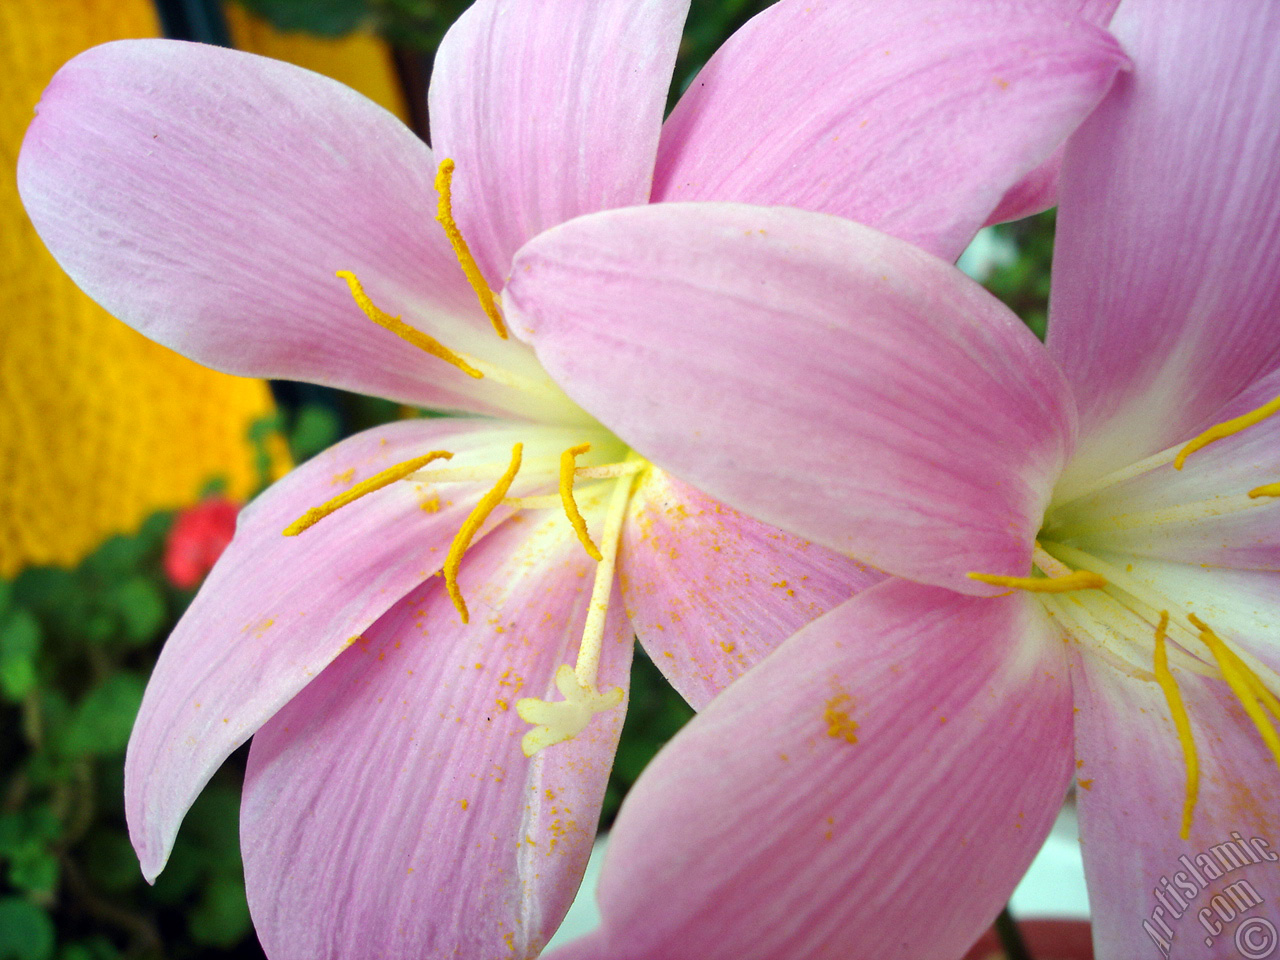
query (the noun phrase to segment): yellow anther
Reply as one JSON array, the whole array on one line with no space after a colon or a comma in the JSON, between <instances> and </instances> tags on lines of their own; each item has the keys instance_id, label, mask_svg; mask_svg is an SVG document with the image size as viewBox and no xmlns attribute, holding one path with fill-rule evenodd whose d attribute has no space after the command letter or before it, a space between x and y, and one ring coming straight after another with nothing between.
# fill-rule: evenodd
<instances>
[{"instance_id":1,"label":"yellow anther","mask_svg":"<svg viewBox=\"0 0 1280 960\"><path fill-rule=\"evenodd\" d=\"M1099 589L1108 585L1105 578L1093 572L1080 570L1063 576L1047 577L1018 577L970 572L966 574L968 578L992 585L1041 593L1062 593L1088 589Z\"/></svg>"},{"instance_id":2,"label":"yellow anther","mask_svg":"<svg viewBox=\"0 0 1280 960\"><path fill-rule=\"evenodd\" d=\"M560 465L559 490L561 501L566 514L586 552L594 560L598 562L602 560L602 555L590 537L585 520L582 516L573 495L573 489L576 465L575 460L577 456L587 453L591 448L589 443L583 443L564 451L561 456Z\"/></svg>"},{"instance_id":3,"label":"yellow anther","mask_svg":"<svg viewBox=\"0 0 1280 960\"><path fill-rule=\"evenodd\" d=\"M434 460L451 458L453 454L447 451L433 451L422 456L395 465L353 486L348 490L317 507L312 508L282 531L285 536L296 536L339 509L359 499L369 493L376 491L408 476Z\"/></svg>"},{"instance_id":4,"label":"yellow anther","mask_svg":"<svg viewBox=\"0 0 1280 960\"><path fill-rule=\"evenodd\" d=\"M1174 469L1181 470L1186 459L1190 454L1220 439L1233 435L1261 422L1276 413L1280 411L1280 395L1266 404L1252 411L1211 427L1187 443L1179 452L1174 461Z\"/></svg>"},{"instance_id":5,"label":"yellow anther","mask_svg":"<svg viewBox=\"0 0 1280 960\"><path fill-rule=\"evenodd\" d=\"M1166 699L1184 755L1186 770L1186 792L1180 836L1184 840L1189 838L1189 833L1198 796L1199 773L1198 758L1189 717L1176 682L1169 668L1166 644L1166 635L1169 619L1167 611L1161 611L1155 637L1154 666L1155 677Z\"/></svg>"},{"instance_id":6,"label":"yellow anther","mask_svg":"<svg viewBox=\"0 0 1280 960\"><path fill-rule=\"evenodd\" d=\"M443 572L448 593L464 624L469 623L469 613L457 582L458 571L463 555L481 526L506 495L521 466L523 444L517 442L513 447L511 459L508 469L498 480L492 489L483 496L464 522L451 544L443 566Z\"/></svg>"},{"instance_id":7,"label":"yellow anther","mask_svg":"<svg viewBox=\"0 0 1280 960\"><path fill-rule=\"evenodd\" d=\"M375 305L365 292L355 274L350 271L340 270L334 275L345 280L356 303L370 320L426 352L453 365L471 377L479 379L484 374L468 363L462 357L423 332L403 322L400 317L390 316Z\"/></svg>"},{"instance_id":8,"label":"yellow anther","mask_svg":"<svg viewBox=\"0 0 1280 960\"><path fill-rule=\"evenodd\" d=\"M573 739L586 727L595 715L617 707L625 697L623 689L616 686L602 693L591 686L581 683L573 667L566 664L559 667L555 676L555 683L564 700L551 702L537 698L523 698L515 704L520 719L537 726L523 735L521 745L523 751L528 758L547 747Z\"/></svg>"},{"instance_id":9,"label":"yellow anther","mask_svg":"<svg viewBox=\"0 0 1280 960\"><path fill-rule=\"evenodd\" d=\"M446 158L440 164L435 181L435 187L439 196L437 217L451 244L468 281L475 291L483 310L491 321L497 334L503 339L508 339L508 332L495 298L452 215L451 183L455 165L454 160Z\"/></svg>"},{"instance_id":10,"label":"yellow anther","mask_svg":"<svg viewBox=\"0 0 1280 960\"><path fill-rule=\"evenodd\" d=\"M1280 768L1280 737L1275 728L1275 721L1268 719L1264 707L1276 718L1280 720L1280 703L1251 668L1210 628L1192 613L1187 619L1200 631L1201 639L1211 651L1223 676L1270 751L1276 764Z\"/></svg>"},{"instance_id":11,"label":"yellow anther","mask_svg":"<svg viewBox=\"0 0 1280 960\"><path fill-rule=\"evenodd\" d=\"M1248 492L1248 496L1253 499L1264 497L1280 497L1280 483L1273 483L1257 487Z\"/></svg>"}]
</instances>

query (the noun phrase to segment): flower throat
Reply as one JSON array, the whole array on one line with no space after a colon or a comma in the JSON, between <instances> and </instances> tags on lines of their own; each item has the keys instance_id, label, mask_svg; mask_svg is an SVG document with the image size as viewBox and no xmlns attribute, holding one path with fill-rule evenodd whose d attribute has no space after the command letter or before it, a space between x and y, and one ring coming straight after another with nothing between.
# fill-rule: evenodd
<instances>
[{"instance_id":1,"label":"flower throat","mask_svg":"<svg viewBox=\"0 0 1280 960\"><path fill-rule=\"evenodd\" d=\"M518 716L534 727L522 736L522 750L528 758L544 748L573 739L600 713L617 707L626 696L621 687L598 690L599 667L622 530L635 479L650 464L632 451L616 462L580 467L577 459L590 452L592 444L583 442L562 451L557 464L525 462L523 442L514 445L508 462L427 469L433 462L453 459L453 452L438 449L391 466L303 514L283 531L285 536L297 536L340 509L369 494L402 480L431 483L493 481L492 486L477 502L453 538L442 567L446 590L464 625L471 617L457 579L466 550L499 505L518 510L559 506L596 569L575 665L562 664L553 678L562 700L524 698L515 703ZM374 303L353 271L339 270L335 275L346 282L356 304L370 321L474 379L488 378L509 388L531 391L537 388L528 378L450 348L396 316L389 315ZM434 183L439 197L437 219L496 334L505 341L509 336L499 298L488 285L452 214L453 159L442 160ZM608 502L598 542L592 538L575 493L575 481L594 480L608 488ZM514 497L508 495L517 477L558 483L557 494Z\"/></svg>"}]
</instances>

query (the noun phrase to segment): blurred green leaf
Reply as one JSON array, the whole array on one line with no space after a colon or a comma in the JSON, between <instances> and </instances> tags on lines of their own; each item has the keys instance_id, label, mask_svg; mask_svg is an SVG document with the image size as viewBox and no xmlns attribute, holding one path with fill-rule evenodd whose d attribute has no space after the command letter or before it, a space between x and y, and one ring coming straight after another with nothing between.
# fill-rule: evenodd
<instances>
[{"instance_id":1,"label":"blurred green leaf","mask_svg":"<svg viewBox=\"0 0 1280 960\"><path fill-rule=\"evenodd\" d=\"M91 576L99 577L107 583L115 583L123 580L136 572L146 556L146 544L136 537L114 536L109 538L85 560L82 566L83 572Z\"/></svg>"},{"instance_id":2,"label":"blurred green leaf","mask_svg":"<svg viewBox=\"0 0 1280 960\"><path fill-rule=\"evenodd\" d=\"M339 437L341 424L335 412L326 407L309 403L300 410L289 436L289 444L295 463L301 463L335 443Z\"/></svg>"},{"instance_id":3,"label":"blurred green leaf","mask_svg":"<svg viewBox=\"0 0 1280 960\"><path fill-rule=\"evenodd\" d=\"M0 694L11 701L18 701L27 695L35 686L37 678L36 660L41 648L41 629L33 613L21 608L10 610L0 623Z\"/></svg>"},{"instance_id":4,"label":"blurred green leaf","mask_svg":"<svg viewBox=\"0 0 1280 960\"><path fill-rule=\"evenodd\" d=\"M177 905L182 903L198 886L206 873L199 850L188 841L184 833L179 833L172 852L163 872L158 877L151 891L152 898L158 903L166 905Z\"/></svg>"},{"instance_id":5,"label":"blurred green leaf","mask_svg":"<svg viewBox=\"0 0 1280 960\"><path fill-rule=\"evenodd\" d=\"M189 915L188 924L192 939L198 943L227 948L234 946L249 932L251 922L243 885L234 877L215 877L205 888L199 902Z\"/></svg>"},{"instance_id":6,"label":"blurred green leaf","mask_svg":"<svg viewBox=\"0 0 1280 960\"><path fill-rule=\"evenodd\" d=\"M239 790L224 783L214 783L208 786L193 805L188 818L188 835L201 849L204 863L211 871L239 877L242 869L239 841L239 821L240 799Z\"/></svg>"},{"instance_id":7,"label":"blurred green leaf","mask_svg":"<svg viewBox=\"0 0 1280 960\"><path fill-rule=\"evenodd\" d=\"M225 496L229 485L226 476L219 476L211 479L205 483L202 487L196 501L203 501L210 498L216 497Z\"/></svg>"},{"instance_id":8,"label":"blurred green leaf","mask_svg":"<svg viewBox=\"0 0 1280 960\"><path fill-rule=\"evenodd\" d=\"M118 960L122 953L105 937L98 936L82 942L70 944L63 947L58 954L58 960Z\"/></svg>"},{"instance_id":9,"label":"blurred green leaf","mask_svg":"<svg viewBox=\"0 0 1280 960\"><path fill-rule=\"evenodd\" d=\"M29 839L23 846L9 856L8 879L11 885L21 891L33 893L49 893L56 887L59 874L59 865L55 856L51 853L37 840Z\"/></svg>"},{"instance_id":10,"label":"blurred green leaf","mask_svg":"<svg viewBox=\"0 0 1280 960\"><path fill-rule=\"evenodd\" d=\"M368 17L368 5L366 0L239 0L240 4L267 20L280 30L305 32L323 36L337 37L349 33Z\"/></svg>"},{"instance_id":11,"label":"blurred green leaf","mask_svg":"<svg viewBox=\"0 0 1280 960\"><path fill-rule=\"evenodd\" d=\"M120 951L105 937L99 936L86 941L66 945L59 951L58 960L117 960L121 955Z\"/></svg>"},{"instance_id":12,"label":"blurred green leaf","mask_svg":"<svg viewBox=\"0 0 1280 960\"><path fill-rule=\"evenodd\" d=\"M55 943L55 932L53 924L48 916L42 909L23 899L12 897L0 898L0 960L48 960L52 957Z\"/></svg>"},{"instance_id":13,"label":"blurred green leaf","mask_svg":"<svg viewBox=\"0 0 1280 960\"><path fill-rule=\"evenodd\" d=\"M85 844L83 863L87 873L95 887L110 893L128 890L138 886L143 880L136 855L127 837L122 833L103 830L96 830Z\"/></svg>"},{"instance_id":14,"label":"blurred green leaf","mask_svg":"<svg viewBox=\"0 0 1280 960\"><path fill-rule=\"evenodd\" d=\"M126 745L144 691L144 682L136 675L129 673L119 673L109 677L91 691L76 707L63 739L63 749L69 755L107 755L121 752Z\"/></svg>"},{"instance_id":15,"label":"blurred green leaf","mask_svg":"<svg viewBox=\"0 0 1280 960\"><path fill-rule=\"evenodd\" d=\"M73 572L55 567L28 567L13 582L13 598L15 603L31 608L38 613L43 613L57 608L81 592Z\"/></svg>"},{"instance_id":16,"label":"blurred green leaf","mask_svg":"<svg viewBox=\"0 0 1280 960\"><path fill-rule=\"evenodd\" d=\"M110 595L111 603L120 615L122 630L122 639L133 645L145 643L156 638L166 624L167 612L163 593L157 583L143 576L135 576L119 586Z\"/></svg>"}]
</instances>

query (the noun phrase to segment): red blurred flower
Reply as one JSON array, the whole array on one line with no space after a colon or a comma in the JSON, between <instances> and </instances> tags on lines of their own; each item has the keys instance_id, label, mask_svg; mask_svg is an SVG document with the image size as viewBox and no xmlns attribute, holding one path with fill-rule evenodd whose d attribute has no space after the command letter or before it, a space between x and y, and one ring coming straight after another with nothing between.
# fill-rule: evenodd
<instances>
[{"instance_id":1,"label":"red blurred flower","mask_svg":"<svg viewBox=\"0 0 1280 960\"><path fill-rule=\"evenodd\" d=\"M187 589L196 587L212 567L233 537L239 505L223 497L212 497L197 505L186 509L178 514L166 540L163 562L164 573L174 586Z\"/></svg>"}]
</instances>

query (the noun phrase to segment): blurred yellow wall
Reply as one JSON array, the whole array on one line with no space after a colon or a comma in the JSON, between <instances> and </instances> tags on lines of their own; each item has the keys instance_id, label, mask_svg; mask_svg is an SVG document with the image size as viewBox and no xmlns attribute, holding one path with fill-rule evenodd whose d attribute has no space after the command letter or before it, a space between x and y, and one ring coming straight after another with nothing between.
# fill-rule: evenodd
<instances>
[{"instance_id":1,"label":"blurred yellow wall","mask_svg":"<svg viewBox=\"0 0 1280 960\"><path fill-rule=\"evenodd\" d=\"M367 33L356 33L340 39L326 39L299 33L281 33L232 2L224 6L234 46L240 49L287 61L327 75L354 88L388 109L407 122L406 107L390 51L384 42Z\"/></svg>"},{"instance_id":2,"label":"blurred yellow wall","mask_svg":"<svg viewBox=\"0 0 1280 960\"><path fill-rule=\"evenodd\" d=\"M215 374L145 339L99 309L60 271L35 234L19 202L13 172L22 137L42 89L61 64L85 48L111 39L156 36L159 28L150 0L5 0L0 6L0 223L0 577L9 577L28 564L74 565L111 534L132 532L152 511L192 504L209 481L222 476L232 497L247 498L259 480L248 435L250 424L274 412L265 382Z\"/></svg>"}]
</instances>

